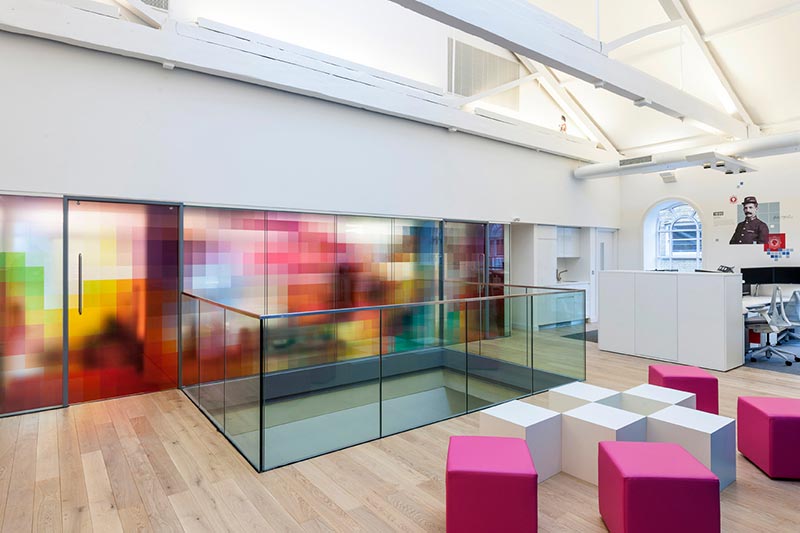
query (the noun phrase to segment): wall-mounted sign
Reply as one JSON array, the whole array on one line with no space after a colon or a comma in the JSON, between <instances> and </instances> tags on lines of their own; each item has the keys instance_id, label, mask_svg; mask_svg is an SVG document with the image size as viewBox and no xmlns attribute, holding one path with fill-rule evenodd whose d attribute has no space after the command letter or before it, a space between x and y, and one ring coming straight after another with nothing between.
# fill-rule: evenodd
<instances>
[{"instance_id":1,"label":"wall-mounted sign","mask_svg":"<svg viewBox=\"0 0 800 533\"><path fill-rule=\"evenodd\" d=\"M776 234L780 232L780 202L774 202L759 204L755 196L746 196L737 210L737 217L738 223L729 241L731 245L754 244L766 244L770 233ZM761 217L770 223L765 223Z\"/></svg>"},{"instance_id":2,"label":"wall-mounted sign","mask_svg":"<svg viewBox=\"0 0 800 533\"><path fill-rule=\"evenodd\" d=\"M764 245L764 250L773 261L777 261L782 258L788 258L793 251L794 250L786 247L786 238L785 233L780 233L774 234L770 233L767 241Z\"/></svg>"}]
</instances>

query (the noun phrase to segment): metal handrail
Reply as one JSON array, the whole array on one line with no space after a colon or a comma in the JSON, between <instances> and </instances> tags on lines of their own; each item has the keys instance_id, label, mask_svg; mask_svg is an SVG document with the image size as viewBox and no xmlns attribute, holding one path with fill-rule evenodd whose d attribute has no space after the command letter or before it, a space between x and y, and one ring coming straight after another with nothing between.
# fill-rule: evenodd
<instances>
[{"instance_id":1,"label":"metal handrail","mask_svg":"<svg viewBox=\"0 0 800 533\"><path fill-rule=\"evenodd\" d=\"M182 291L182 295L190 297L195 299L199 301L205 302L215 306L247 316L252 318L259 319L261 318L261 315L225 304L206 298L184 291Z\"/></svg>"},{"instance_id":2,"label":"metal handrail","mask_svg":"<svg viewBox=\"0 0 800 533\"><path fill-rule=\"evenodd\" d=\"M493 287L508 287L532 289L542 289L554 291L553 294L563 292L586 292L582 289L572 289L565 287L564 288L551 286L535 286L516 284L493 283L483 282L471 282L452 280L445 280L445 283L458 283L468 285L495 286Z\"/></svg>"},{"instance_id":3,"label":"metal handrail","mask_svg":"<svg viewBox=\"0 0 800 533\"><path fill-rule=\"evenodd\" d=\"M470 303L485 302L510 298L534 297L543 295L558 294L565 294L584 291L573 289L556 290L549 288L553 292L539 293L488 296L417 302L345 308L286 313L266 314L261 315L212 300L185 291L181 294L252 318L263 319L292 318L309 316L341 314L379 310L388 310L404 308L453 304L458 303ZM480 284L482 285L511 286L503 284ZM515 287L538 288L544 288L519 285Z\"/></svg>"}]
</instances>

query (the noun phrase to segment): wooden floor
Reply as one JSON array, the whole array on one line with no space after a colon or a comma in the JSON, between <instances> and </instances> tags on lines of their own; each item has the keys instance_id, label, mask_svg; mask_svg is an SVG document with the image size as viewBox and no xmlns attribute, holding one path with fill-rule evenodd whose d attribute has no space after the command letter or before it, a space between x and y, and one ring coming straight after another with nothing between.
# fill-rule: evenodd
<instances>
[{"instance_id":1,"label":"wooden floor","mask_svg":"<svg viewBox=\"0 0 800 533\"><path fill-rule=\"evenodd\" d=\"M468 415L258 475L179 391L166 392L118 399L0 420L0 521L3 531L231 531L444 531L444 469L448 436L477 432L477 414ZM737 456L738 480L721 494L723 532L792 532L800 530L800 482L771 481L742 456ZM606 531L597 511L597 487L560 473L538 487L540 531L589 532ZM733 416L738 395L774 395L800 397L800 377L745 367L719 375L721 415ZM599 352L594 343L587 343L589 383L621 390L646 381L647 360ZM530 399L533 404L545 402L544 394Z\"/></svg>"}]
</instances>

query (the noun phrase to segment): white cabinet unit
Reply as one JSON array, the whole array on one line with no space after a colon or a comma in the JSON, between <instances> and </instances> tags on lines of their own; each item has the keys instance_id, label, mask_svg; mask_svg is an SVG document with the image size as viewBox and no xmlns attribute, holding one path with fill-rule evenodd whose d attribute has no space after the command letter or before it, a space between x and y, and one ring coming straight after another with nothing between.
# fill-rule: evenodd
<instances>
[{"instance_id":1,"label":"white cabinet unit","mask_svg":"<svg viewBox=\"0 0 800 533\"><path fill-rule=\"evenodd\" d=\"M581 256L580 247L580 228L568 227L557 227L557 256L560 257L576 258Z\"/></svg>"},{"instance_id":2,"label":"white cabinet unit","mask_svg":"<svg viewBox=\"0 0 800 533\"><path fill-rule=\"evenodd\" d=\"M536 225L535 230L534 253L535 270L534 277L534 284L538 286L549 286L556 283L557 261L557 249L556 226Z\"/></svg>"},{"instance_id":3,"label":"white cabinet unit","mask_svg":"<svg viewBox=\"0 0 800 533\"><path fill-rule=\"evenodd\" d=\"M648 272L638 271L604 271L599 273L599 349L725 371L744 364L744 338L741 299L741 274Z\"/></svg>"}]
</instances>

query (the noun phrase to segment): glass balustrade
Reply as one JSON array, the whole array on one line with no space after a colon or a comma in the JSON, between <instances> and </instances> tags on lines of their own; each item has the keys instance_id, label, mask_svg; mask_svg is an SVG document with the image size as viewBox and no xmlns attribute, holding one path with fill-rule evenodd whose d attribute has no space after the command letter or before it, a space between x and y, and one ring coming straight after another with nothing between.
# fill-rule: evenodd
<instances>
[{"instance_id":1,"label":"glass balustrade","mask_svg":"<svg viewBox=\"0 0 800 533\"><path fill-rule=\"evenodd\" d=\"M525 397L573 381L585 379L585 308L583 291L478 283L471 287L459 279L456 286L476 297L402 304L261 315L185 292L182 297L183 387L187 395L257 470L266 470L454 417L513 399Z\"/></svg>"}]
</instances>

